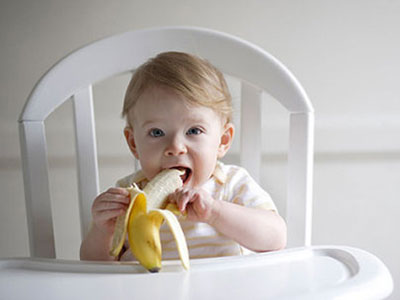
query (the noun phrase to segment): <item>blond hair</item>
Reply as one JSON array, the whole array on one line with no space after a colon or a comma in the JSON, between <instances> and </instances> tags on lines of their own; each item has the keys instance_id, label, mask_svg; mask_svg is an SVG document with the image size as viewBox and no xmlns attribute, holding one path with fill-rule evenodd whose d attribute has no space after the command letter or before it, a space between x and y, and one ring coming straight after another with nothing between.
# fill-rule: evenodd
<instances>
[{"instance_id":1,"label":"blond hair","mask_svg":"<svg viewBox=\"0 0 400 300\"><path fill-rule=\"evenodd\" d=\"M190 54L179 52L164 52L149 60L138 68L132 77L126 92L123 107L122 116L127 118L128 124L131 124L129 117L129 113L133 108L140 96L148 89L152 87L159 86L167 87L188 101L191 105L200 105L211 108L221 115L227 122L231 122L232 116L232 100L225 80L223 75L220 71L207 61L196 56Z\"/></svg>"}]
</instances>

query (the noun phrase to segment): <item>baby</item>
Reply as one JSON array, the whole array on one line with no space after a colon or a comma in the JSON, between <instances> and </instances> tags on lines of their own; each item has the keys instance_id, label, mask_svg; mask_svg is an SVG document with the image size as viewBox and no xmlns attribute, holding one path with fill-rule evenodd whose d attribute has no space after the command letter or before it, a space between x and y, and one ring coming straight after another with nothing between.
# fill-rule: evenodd
<instances>
[{"instance_id":1,"label":"baby","mask_svg":"<svg viewBox=\"0 0 400 300\"><path fill-rule=\"evenodd\" d=\"M263 190L249 175L246 170L238 166L222 164L219 160L229 151L234 135L231 98L225 81L221 72L205 60L189 54L177 52L167 52L160 54L139 67L132 78L126 92L123 113L127 121L124 131L127 143L132 153L140 162L141 170L118 181L117 187L111 188L97 197L92 206L92 225L81 246L81 259L90 260L116 260L109 253L116 218L126 211L130 199L126 187L135 181L141 188L163 169L176 168L186 171L182 176L183 186L168 197L169 201L177 204L181 212L186 212L186 218L179 218L188 243L190 258L214 257L218 256L239 255L247 249L258 252L282 249L286 244L286 224L277 212L276 208L268 193ZM164 259L179 259L173 236L162 227L161 238ZM118 259L123 260L134 260L127 243Z\"/></svg>"}]
</instances>

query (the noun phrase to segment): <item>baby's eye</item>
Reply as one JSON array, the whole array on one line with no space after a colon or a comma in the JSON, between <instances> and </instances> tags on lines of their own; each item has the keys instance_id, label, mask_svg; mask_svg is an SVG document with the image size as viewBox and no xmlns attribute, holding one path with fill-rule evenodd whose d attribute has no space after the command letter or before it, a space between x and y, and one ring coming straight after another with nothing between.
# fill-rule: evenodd
<instances>
[{"instance_id":1,"label":"baby's eye","mask_svg":"<svg viewBox=\"0 0 400 300\"><path fill-rule=\"evenodd\" d=\"M190 128L187 132L186 134L189 135L198 135L202 133L202 130L200 128L194 127L192 128Z\"/></svg>"},{"instance_id":2,"label":"baby's eye","mask_svg":"<svg viewBox=\"0 0 400 300\"><path fill-rule=\"evenodd\" d=\"M153 129L151 129L149 133L151 135L149 136L156 137L160 137L165 135L163 131L161 129L155 128Z\"/></svg>"}]
</instances>

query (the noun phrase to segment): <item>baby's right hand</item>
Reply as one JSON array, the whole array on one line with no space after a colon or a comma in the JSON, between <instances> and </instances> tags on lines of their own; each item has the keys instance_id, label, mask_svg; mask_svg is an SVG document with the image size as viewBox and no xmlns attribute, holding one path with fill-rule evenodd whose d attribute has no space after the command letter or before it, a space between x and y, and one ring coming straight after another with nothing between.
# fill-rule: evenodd
<instances>
[{"instance_id":1,"label":"baby's right hand","mask_svg":"<svg viewBox=\"0 0 400 300\"><path fill-rule=\"evenodd\" d=\"M130 195L126 188L110 188L104 192L97 196L93 203L92 208L92 216L94 225L102 232L107 235L113 235L116 219L117 217L124 214L128 207L130 200Z\"/></svg>"}]
</instances>

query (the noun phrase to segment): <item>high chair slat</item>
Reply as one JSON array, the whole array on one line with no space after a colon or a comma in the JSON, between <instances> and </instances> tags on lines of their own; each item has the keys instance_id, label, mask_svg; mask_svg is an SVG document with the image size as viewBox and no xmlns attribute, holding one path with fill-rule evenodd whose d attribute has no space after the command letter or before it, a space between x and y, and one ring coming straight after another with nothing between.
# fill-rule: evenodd
<instances>
[{"instance_id":1,"label":"high chair slat","mask_svg":"<svg viewBox=\"0 0 400 300\"><path fill-rule=\"evenodd\" d=\"M259 89L245 82L242 82L241 87L241 120L240 131L241 129L240 138L240 164L246 169L258 183L260 179L261 159L261 142L262 138L261 129L261 112L262 90Z\"/></svg>"},{"instance_id":2,"label":"high chair slat","mask_svg":"<svg viewBox=\"0 0 400 300\"><path fill-rule=\"evenodd\" d=\"M55 258L55 248L49 184L47 152L44 122L38 121L28 121L19 124L20 142L24 181L25 197L30 252L32 257L40 257Z\"/></svg>"},{"instance_id":3,"label":"high chair slat","mask_svg":"<svg viewBox=\"0 0 400 300\"><path fill-rule=\"evenodd\" d=\"M288 230L288 247L303 246L307 246L311 245L312 207L312 192L313 166L312 151L314 144L314 118L313 113L292 113L290 116L288 162L288 175L287 194L286 219Z\"/></svg>"},{"instance_id":4,"label":"high chair slat","mask_svg":"<svg viewBox=\"0 0 400 300\"><path fill-rule=\"evenodd\" d=\"M89 227L91 216L91 207L93 200L99 193L99 186L98 169L95 125L93 105L92 87L91 86L79 91L73 96L75 128L75 134L77 158L78 182L81 230L82 238L86 235Z\"/></svg>"}]
</instances>

